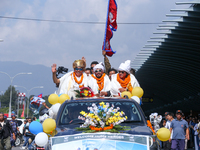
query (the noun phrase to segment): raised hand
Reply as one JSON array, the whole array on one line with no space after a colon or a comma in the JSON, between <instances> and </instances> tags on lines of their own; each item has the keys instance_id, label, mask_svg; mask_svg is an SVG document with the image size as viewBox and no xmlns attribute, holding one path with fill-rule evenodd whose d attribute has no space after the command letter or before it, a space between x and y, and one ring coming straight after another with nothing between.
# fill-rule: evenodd
<instances>
[{"instance_id":1,"label":"raised hand","mask_svg":"<svg viewBox=\"0 0 200 150\"><path fill-rule=\"evenodd\" d=\"M50 67L52 68L52 73L56 73L57 72L56 67L58 65L54 64Z\"/></svg>"}]
</instances>

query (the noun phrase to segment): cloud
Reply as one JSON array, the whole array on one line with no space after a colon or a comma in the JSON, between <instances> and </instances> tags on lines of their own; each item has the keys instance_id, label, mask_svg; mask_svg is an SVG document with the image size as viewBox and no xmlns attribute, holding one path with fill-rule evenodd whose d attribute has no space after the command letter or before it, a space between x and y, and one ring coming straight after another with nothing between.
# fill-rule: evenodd
<instances>
[{"instance_id":1,"label":"cloud","mask_svg":"<svg viewBox=\"0 0 200 150\"><path fill-rule=\"evenodd\" d=\"M0 60L5 61L22 61L31 64L42 64L48 66L55 63L69 67L71 70L73 61L82 57L85 56L87 60L87 67L92 60L103 61L103 58L101 54L101 49L104 36L105 25L97 24L77 24L61 23L43 22L18 20L0 19L0 38L5 40L0 43ZM107 6L107 0L75 0L71 1L67 0L58 0L60 1L52 0L42 0L26 1L18 0L14 1L9 0L5 1L1 1L0 8L0 12L1 16L9 16L33 18L59 20L82 21L98 21L102 22L106 20ZM155 30L158 25L124 25L118 24L118 32L114 32L114 36L111 42L111 47L118 52L110 59L112 66L118 68L119 64L125 60L130 59L132 60L139 51L146 43L146 42ZM118 8L118 22L160 22L165 18L165 14L169 12L170 9L175 8L175 0L168 1L160 0L139 0L135 1L125 0L117 0Z\"/></svg>"}]
</instances>

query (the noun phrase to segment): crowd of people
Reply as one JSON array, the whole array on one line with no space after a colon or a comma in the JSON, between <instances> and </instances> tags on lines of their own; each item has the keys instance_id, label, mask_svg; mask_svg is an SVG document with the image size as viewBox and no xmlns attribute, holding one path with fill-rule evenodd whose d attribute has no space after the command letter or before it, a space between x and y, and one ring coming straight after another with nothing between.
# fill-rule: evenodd
<instances>
[{"instance_id":1,"label":"crowd of people","mask_svg":"<svg viewBox=\"0 0 200 150\"><path fill-rule=\"evenodd\" d=\"M32 121L36 121L36 117L32 118L27 118L24 120L24 124L23 131L24 132L20 133L17 120L16 121L16 116L14 115L11 116L12 119L10 120L8 120L4 113L0 112L0 150L10 150L14 147L16 147L15 143L16 139L17 136L22 137L20 136L24 137L22 139L24 142L22 149L26 149L26 148L30 150L34 148L35 145L34 142L35 135L30 132L29 129L29 125Z\"/></svg>"},{"instance_id":2,"label":"crowd of people","mask_svg":"<svg viewBox=\"0 0 200 150\"><path fill-rule=\"evenodd\" d=\"M189 116L185 117L184 113L180 110L177 110L175 115L171 112L165 112L164 117L162 120L162 116L157 114L158 113L152 113L154 114L150 115L150 119L151 122L153 127L154 127L155 131L157 131L162 127L164 127L170 130L171 134L170 138L168 141L162 142L160 140L160 147L164 149L165 150L182 150L190 148L192 148L196 150L200 150L199 141L199 137L200 133L199 128L200 130L200 117L195 117ZM154 119L151 120L151 117L152 118Z\"/></svg>"},{"instance_id":3,"label":"crowd of people","mask_svg":"<svg viewBox=\"0 0 200 150\"><path fill-rule=\"evenodd\" d=\"M130 67L131 61L129 60L125 61L125 62L120 64L118 71L113 68L112 69L108 59L105 54L105 51L103 51L104 59L104 65L102 62L98 63L97 61L93 61L90 65L90 68L86 68L86 61L84 57L80 60L76 60L74 61L72 66L73 66L74 71L69 72L60 78L57 78L56 73L57 72L56 67L58 65L54 64L53 63L52 68L53 80L56 85L57 85L58 89L56 93L57 94L67 94L71 97L75 97L75 90L79 90L83 87L90 87L96 97L100 97L104 96L109 97L120 97L122 92L127 91L132 92L133 87L138 87L140 86L137 80L134 75L135 71L131 66Z\"/></svg>"}]
</instances>

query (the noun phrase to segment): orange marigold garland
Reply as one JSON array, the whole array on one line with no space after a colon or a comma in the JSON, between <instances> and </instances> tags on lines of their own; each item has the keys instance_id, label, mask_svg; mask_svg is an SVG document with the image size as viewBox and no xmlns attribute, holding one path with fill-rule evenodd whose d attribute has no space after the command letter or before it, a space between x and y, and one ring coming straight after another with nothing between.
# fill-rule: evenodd
<instances>
[{"instance_id":1,"label":"orange marigold garland","mask_svg":"<svg viewBox=\"0 0 200 150\"><path fill-rule=\"evenodd\" d=\"M106 74L105 73L100 77L102 78L98 78L96 77L92 74L91 76L95 79L97 80L98 88L99 86L98 90L101 91L103 89L104 85L104 78Z\"/></svg>"},{"instance_id":2,"label":"orange marigold garland","mask_svg":"<svg viewBox=\"0 0 200 150\"><path fill-rule=\"evenodd\" d=\"M73 72L73 77L75 81L77 84L81 84L83 81L83 77L84 77L82 73L81 78L79 82L76 77L75 72ZM80 88L84 87L84 85L79 85L79 89Z\"/></svg>"},{"instance_id":3,"label":"orange marigold garland","mask_svg":"<svg viewBox=\"0 0 200 150\"><path fill-rule=\"evenodd\" d=\"M152 126L150 121L148 119L147 121L147 125L152 131L154 135L155 133L155 132Z\"/></svg>"},{"instance_id":4,"label":"orange marigold garland","mask_svg":"<svg viewBox=\"0 0 200 150\"><path fill-rule=\"evenodd\" d=\"M133 86L132 88L131 81L130 74L126 77L124 81L121 79L120 78L118 73L117 75L117 80L123 88L127 88L128 90L128 91L132 92Z\"/></svg>"}]
</instances>

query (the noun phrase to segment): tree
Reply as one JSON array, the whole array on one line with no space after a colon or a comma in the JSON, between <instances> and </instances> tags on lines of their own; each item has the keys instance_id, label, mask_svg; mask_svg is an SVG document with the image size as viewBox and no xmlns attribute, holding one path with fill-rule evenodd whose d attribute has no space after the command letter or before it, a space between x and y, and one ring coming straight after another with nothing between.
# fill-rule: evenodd
<instances>
[{"instance_id":1,"label":"tree","mask_svg":"<svg viewBox=\"0 0 200 150\"><path fill-rule=\"evenodd\" d=\"M10 99L10 93L11 87L10 85L3 95L2 94L0 98L1 100L1 107L9 107ZM14 86L12 86L12 95L11 104L13 109L15 109L15 102L17 99L17 92Z\"/></svg>"}]
</instances>

